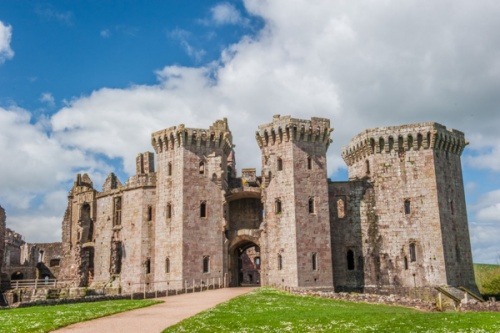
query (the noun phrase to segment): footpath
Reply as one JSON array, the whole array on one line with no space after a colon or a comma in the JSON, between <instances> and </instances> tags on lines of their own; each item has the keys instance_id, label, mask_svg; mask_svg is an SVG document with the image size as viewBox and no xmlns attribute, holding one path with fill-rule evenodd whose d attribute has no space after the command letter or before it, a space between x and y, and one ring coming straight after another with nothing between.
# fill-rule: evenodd
<instances>
[{"instance_id":1,"label":"footpath","mask_svg":"<svg viewBox=\"0 0 500 333\"><path fill-rule=\"evenodd\" d=\"M211 308L217 305L233 298L247 293L255 289L255 287L240 287L236 288L226 288L195 293L184 294L159 298L157 299L165 302L160 304L121 313L88 321L74 324L52 332L77 333L126 333L130 332L153 333L158 333L163 331L164 329L198 313Z\"/></svg>"}]
</instances>

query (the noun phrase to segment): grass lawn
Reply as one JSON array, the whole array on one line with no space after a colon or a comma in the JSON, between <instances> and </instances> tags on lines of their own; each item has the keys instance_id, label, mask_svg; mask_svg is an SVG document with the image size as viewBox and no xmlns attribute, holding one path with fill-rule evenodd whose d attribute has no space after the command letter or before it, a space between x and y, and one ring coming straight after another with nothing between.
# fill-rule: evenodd
<instances>
[{"instance_id":1,"label":"grass lawn","mask_svg":"<svg viewBox=\"0 0 500 333\"><path fill-rule=\"evenodd\" d=\"M210 310L201 313L165 330L164 332L311 332L500 332L500 313L427 313L401 307L355 303L310 297L295 296L284 292L269 288L260 288L250 293L224 303Z\"/></svg>"},{"instance_id":2,"label":"grass lawn","mask_svg":"<svg viewBox=\"0 0 500 333\"><path fill-rule=\"evenodd\" d=\"M117 300L115 301L108 301L83 303L49 306L39 306L6 310L0 310L0 332L13 333L20 332L24 333L33 332L48 332L75 323L130 310L144 307L159 303L158 301L150 300Z\"/></svg>"}]
</instances>

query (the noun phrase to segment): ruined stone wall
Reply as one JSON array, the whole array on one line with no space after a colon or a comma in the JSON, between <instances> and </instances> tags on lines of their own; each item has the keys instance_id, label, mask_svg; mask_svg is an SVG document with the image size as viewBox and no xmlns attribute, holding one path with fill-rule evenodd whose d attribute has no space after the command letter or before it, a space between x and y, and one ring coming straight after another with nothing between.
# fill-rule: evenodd
<instances>
[{"instance_id":1,"label":"ruined stone wall","mask_svg":"<svg viewBox=\"0 0 500 333\"><path fill-rule=\"evenodd\" d=\"M78 174L74 183L73 187L68 196L68 206L62 224L63 235L62 244L62 258L60 270L61 279L65 280L73 286L87 286L93 277L92 266L95 255L92 254L95 248L96 198L97 191L93 188L93 184L90 178L87 174L82 175Z\"/></svg>"},{"instance_id":2,"label":"ruined stone wall","mask_svg":"<svg viewBox=\"0 0 500 333\"><path fill-rule=\"evenodd\" d=\"M5 255L4 262L6 266L14 266L24 264L24 260L21 262L21 247L25 242L22 235L6 227L4 246L5 250Z\"/></svg>"},{"instance_id":3,"label":"ruined stone wall","mask_svg":"<svg viewBox=\"0 0 500 333\"><path fill-rule=\"evenodd\" d=\"M456 143L455 151L459 156L464 146L463 134L456 136L454 132L448 132L443 126L433 123L417 124L368 130L355 137L348 146L343 148L343 156L349 167L349 179L365 179L373 185L373 190L367 191L360 207L360 214L363 243L365 289L376 290L395 288L412 288L433 285L444 285L448 283L445 247L448 242L442 228L449 222L442 219L442 207L438 193L443 190L443 183L435 167L435 153L440 150L440 146L436 146L440 133L453 136ZM463 194L463 184L449 183L445 186ZM467 218L463 214L462 221ZM459 163L459 158L453 162Z\"/></svg>"},{"instance_id":4,"label":"ruined stone wall","mask_svg":"<svg viewBox=\"0 0 500 333\"><path fill-rule=\"evenodd\" d=\"M332 256L334 280L334 286L336 291L361 291L364 286L364 276L363 237L361 223L361 207L365 198L365 193L369 186L365 181L350 181L348 182L334 182L329 184L329 195L330 213Z\"/></svg>"},{"instance_id":5,"label":"ruined stone wall","mask_svg":"<svg viewBox=\"0 0 500 333\"><path fill-rule=\"evenodd\" d=\"M208 129L194 129L186 128L182 125L153 133L153 145L157 154L158 179L157 196L157 214L155 226L155 260L162 269L155 270L155 280L160 281L167 281L169 287L182 287L185 280L191 285L193 279L205 279L222 277L225 271L224 254L224 213L223 209L224 195L227 185L227 159L232 149L231 135L226 120L217 121ZM208 271L204 273L204 262L206 260Z\"/></svg>"},{"instance_id":6,"label":"ruined stone wall","mask_svg":"<svg viewBox=\"0 0 500 333\"><path fill-rule=\"evenodd\" d=\"M263 184L265 188L263 199L264 204L266 233L262 243L262 272L261 277L264 284L292 286L332 286L332 280L328 194L326 171L326 151L330 142L330 129L328 120L314 117L310 121L293 119L289 116L283 117L275 115L272 123L260 126L256 136L262 155Z\"/></svg>"}]
</instances>

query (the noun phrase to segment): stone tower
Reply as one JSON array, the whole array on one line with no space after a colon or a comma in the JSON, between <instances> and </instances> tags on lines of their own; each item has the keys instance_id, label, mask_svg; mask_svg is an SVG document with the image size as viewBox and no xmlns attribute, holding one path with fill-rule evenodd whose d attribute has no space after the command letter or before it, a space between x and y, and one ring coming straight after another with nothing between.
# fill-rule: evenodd
<instances>
[{"instance_id":1,"label":"stone tower","mask_svg":"<svg viewBox=\"0 0 500 333\"><path fill-rule=\"evenodd\" d=\"M2 273L2 268L4 261L5 238L6 228L6 218L5 211L0 205L0 292L2 289L2 287L4 280L7 281L7 277Z\"/></svg>"},{"instance_id":2,"label":"stone tower","mask_svg":"<svg viewBox=\"0 0 500 333\"><path fill-rule=\"evenodd\" d=\"M256 136L262 155L262 169L264 190L262 199L265 217L265 233L261 242L266 250L261 274L263 283L267 285L282 285L294 287L331 287L333 283L330 238L328 184L326 162L326 152L329 146L331 129L329 119L313 118L309 120L302 120L275 115L272 123L259 126Z\"/></svg>"},{"instance_id":3,"label":"stone tower","mask_svg":"<svg viewBox=\"0 0 500 333\"><path fill-rule=\"evenodd\" d=\"M157 155L157 196L155 228L155 280L160 281L172 288L182 288L184 282L190 286L193 279L204 279L219 278L225 270L224 229L224 212L225 192L228 187L228 158L233 150L232 137L226 119L217 121L207 129L186 128L182 125L152 133L152 144Z\"/></svg>"},{"instance_id":4,"label":"stone tower","mask_svg":"<svg viewBox=\"0 0 500 333\"><path fill-rule=\"evenodd\" d=\"M358 185L364 189L357 192L357 197L351 195L352 202L346 202L348 212L358 212L360 231L359 238L351 241L357 245L357 253L350 253L346 243L344 257L348 262L339 265L339 270L361 270L364 277L364 290L404 289L443 285L462 286L476 290L473 269L460 158L462 152L467 143L462 132L451 130L437 123L421 123L410 125L379 128L365 131L356 136L343 150L343 157L348 166L350 181L358 180Z\"/></svg>"}]
</instances>

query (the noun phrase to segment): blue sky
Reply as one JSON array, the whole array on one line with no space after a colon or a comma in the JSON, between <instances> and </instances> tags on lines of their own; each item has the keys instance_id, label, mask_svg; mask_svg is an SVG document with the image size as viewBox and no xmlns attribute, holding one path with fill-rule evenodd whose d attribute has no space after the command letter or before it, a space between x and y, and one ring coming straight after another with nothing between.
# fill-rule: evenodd
<instances>
[{"instance_id":1,"label":"blue sky","mask_svg":"<svg viewBox=\"0 0 500 333\"><path fill-rule=\"evenodd\" d=\"M335 129L328 157L329 174L333 180L346 180L346 167L340 156L341 147L359 132L367 128L433 121L464 131L470 143L462 157L474 261L488 263L500 263L500 134L497 128L500 124L500 3L493 1L327 1L273 0L217 1L16 1L0 1L0 204L6 209L8 226L24 235L29 242L58 241L67 195L77 172L88 172L98 189L109 172L116 171L123 183L134 171L135 156L139 152L150 150L150 132L180 124L204 127L223 117L228 118L236 146L238 169L260 166L259 150L253 138L258 125L269 122L275 113L306 118L317 116L330 118Z\"/></svg>"}]
</instances>

